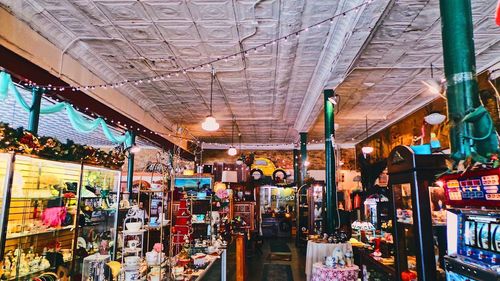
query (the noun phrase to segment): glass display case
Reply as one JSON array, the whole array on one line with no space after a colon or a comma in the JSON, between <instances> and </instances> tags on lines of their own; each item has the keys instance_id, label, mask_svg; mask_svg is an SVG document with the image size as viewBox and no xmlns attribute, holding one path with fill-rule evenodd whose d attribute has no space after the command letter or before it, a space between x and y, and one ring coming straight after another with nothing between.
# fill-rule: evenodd
<instances>
[{"instance_id":1,"label":"glass display case","mask_svg":"<svg viewBox=\"0 0 500 281\"><path fill-rule=\"evenodd\" d=\"M2 250L4 254L4 262L3 269L5 278L14 280L23 280L32 278L48 271L58 272L61 277L69 276L69 271L71 264L76 223L78 188L80 184L81 165L77 164L45 160L21 155L12 155L13 159L10 165L5 165L5 158L10 158L2 154L2 178L10 177L9 184L3 184L2 209L2 222L3 226L2 241Z\"/></svg>"},{"instance_id":2,"label":"glass display case","mask_svg":"<svg viewBox=\"0 0 500 281\"><path fill-rule=\"evenodd\" d=\"M4 153L0 153L0 204L1 208L0 210L0 214L5 214L8 208L4 203L4 198L9 197L4 193L9 190L6 188L9 184L9 180L14 175L9 171L11 171L10 167L12 163L12 154ZM7 219L4 219L4 216L0 215L0 257L4 257L4 248L5 238L7 227Z\"/></svg>"},{"instance_id":3,"label":"glass display case","mask_svg":"<svg viewBox=\"0 0 500 281\"><path fill-rule=\"evenodd\" d=\"M102 255L109 255L112 259L116 259L117 247L117 231L121 225L118 220L119 213L126 210L118 208L120 193L121 172L117 170L113 170L84 164L82 172L82 182L79 200L79 210L78 228L75 239L77 241L75 253L75 272L80 273L85 258L98 253Z\"/></svg>"},{"instance_id":4,"label":"glass display case","mask_svg":"<svg viewBox=\"0 0 500 281\"><path fill-rule=\"evenodd\" d=\"M324 212L323 214L324 206L323 198L324 192L324 186L320 184L314 184L308 191L309 205L313 208L310 213L309 218L309 234L319 234L323 233L323 222Z\"/></svg>"},{"instance_id":5,"label":"glass display case","mask_svg":"<svg viewBox=\"0 0 500 281\"><path fill-rule=\"evenodd\" d=\"M262 220L261 225L263 237L291 237L292 229L292 223L295 218L295 207L296 202L295 198L296 194L296 187L282 187L266 185L260 187L260 213Z\"/></svg>"},{"instance_id":6,"label":"glass display case","mask_svg":"<svg viewBox=\"0 0 500 281\"><path fill-rule=\"evenodd\" d=\"M398 146L392 150L388 159L389 185L393 193L394 230L395 260L396 275L399 279L403 275L408 275L409 270L416 273L419 281L440 280L438 276L444 276L444 272L440 275L436 263L437 249L439 245L432 243L443 239L435 239L435 235L440 237L439 233L443 233L440 228L433 227L429 187L434 185L436 175L447 170L445 155L418 155L411 148L404 146Z\"/></svg>"},{"instance_id":7,"label":"glass display case","mask_svg":"<svg viewBox=\"0 0 500 281\"><path fill-rule=\"evenodd\" d=\"M84 256L98 252L111 255L115 254L117 218L120 178L120 171L67 162L42 159L32 156L4 153L0 153L0 201L1 205L0 224L0 251L3 258L2 278L10 280L29 280L38 276L56 273L62 280L70 276L74 277L80 274Z\"/></svg>"}]
</instances>

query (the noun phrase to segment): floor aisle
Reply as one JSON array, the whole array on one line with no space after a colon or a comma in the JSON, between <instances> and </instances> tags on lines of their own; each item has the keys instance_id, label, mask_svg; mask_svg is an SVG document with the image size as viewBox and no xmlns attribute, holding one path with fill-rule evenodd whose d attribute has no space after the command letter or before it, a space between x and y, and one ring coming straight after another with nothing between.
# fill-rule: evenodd
<instances>
[{"instance_id":1,"label":"floor aisle","mask_svg":"<svg viewBox=\"0 0 500 281\"><path fill-rule=\"evenodd\" d=\"M284 240L290 249L292 257L291 261L271 260L268 257L271 252L270 248L271 240L267 238L262 245L262 253L257 252L252 256L248 256L246 260L247 264L247 281L306 281L305 270L305 248L301 250L295 246L294 240L290 239L286 239ZM235 270L236 265L235 264L235 243L232 243L230 248L227 253L227 281L233 281L236 279ZM205 278L202 279L205 281L220 281L220 261L217 261ZM287 271L288 265L291 272L290 276L293 278L288 278L287 274L280 274ZM273 266L275 265L285 265L283 266Z\"/></svg>"},{"instance_id":2,"label":"floor aisle","mask_svg":"<svg viewBox=\"0 0 500 281\"><path fill-rule=\"evenodd\" d=\"M252 257L247 257L248 281L262 281L266 280L266 271L280 269L279 267L274 267L270 266L266 269L266 264L270 264L289 265L291 269L293 281L306 281L305 270L305 250L300 250L295 246L295 242L291 239L286 241L290 249L292 256L291 261L273 260L268 259L270 252L270 240L266 239L262 247L262 254L258 252ZM279 281L271 279L272 274L267 273L267 281ZM284 275L279 277L283 280L286 280Z\"/></svg>"}]
</instances>

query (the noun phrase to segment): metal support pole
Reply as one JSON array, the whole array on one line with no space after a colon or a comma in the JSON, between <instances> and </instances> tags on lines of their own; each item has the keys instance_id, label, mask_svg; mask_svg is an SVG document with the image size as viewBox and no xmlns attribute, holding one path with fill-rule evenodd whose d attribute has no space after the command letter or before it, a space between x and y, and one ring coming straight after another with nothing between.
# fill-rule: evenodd
<instances>
[{"instance_id":1,"label":"metal support pole","mask_svg":"<svg viewBox=\"0 0 500 281\"><path fill-rule=\"evenodd\" d=\"M300 135L300 140L301 160L301 184L303 184L307 173L307 132L301 132Z\"/></svg>"},{"instance_id":2,"label":"metal support pole","mask_svg":"<svg viewBox=\"0 0 500 281\"><path fill-rule=\"evenodd\" d=\"M325 141L325 156L326 164L325 168L326 176L325 184L326 196L326 233L333 234L335 230L339 225L337 205L336 171L335 162L335 151L333 146L334 136L334 104L329 100L334 98L334 90L324 90L324 107Z\"/></svg>"},{"instance_id":3,"label":"metal support pole","mask_svg":"<svg viewBox=\"0 0 500 281\"><path fill-rule=\"evenodd\" d=\"M298 184L300 170L299 169L299 153L298 149L294 149L293 152L293 161L294 181L299 187L299 182Z\"/></svg>"},{"instance_id":4,"label":"metal support pole","mask_svg":"<svg viewBox=\"0 0 500 281\"><path fill-rule=\"evenodd\" d=\"M129 153L128 161L127 180L127 190L130 194L132 193L133 185L134 164L134 155L133 153ZM136 134L132 131L130 131L132 145L135 145Z\"/></svg>"},{"instance_id":5,"label":"metal support pole","mask_svg":"<svg viewBox=\"0 0 500 281\"><path fill-rule=\"evenodd\" d=\"M473 26L470 0L440 0L441 21L442 31L442 39L445 74L447 82L447 102L448 114L450 122L450 133L451 155L453 159L458 160L468 158L471 154L472 141L463 139L463 135L470 135L472 130L472 125L463 123L462 119L469 112L480 105L476 72L476 67L473 37Z\"/></svg>"},{"instance_id":6,"label":"metal support pole","mask_svg":"<svg viewBox=\"0 0 500 281\"><path fill-rule=\"evenodd\" d=\"M227 281L227 248L223 248L222 252L221 263L221 281Z\"/></svg>"},{"instance_id":7,"label":"metal support pole","mask_svg":"<svg viewBox=\"0 0 500 281\"><path fill-rule=\"evenodd\" d=\"M40 113L42 94L43 96L43 91L40 89L33 88L32 91L32 104L29 111L29 116L28 131L32 132L34 134L38 134L39 119Z\"/></svg>"}]
</instances>

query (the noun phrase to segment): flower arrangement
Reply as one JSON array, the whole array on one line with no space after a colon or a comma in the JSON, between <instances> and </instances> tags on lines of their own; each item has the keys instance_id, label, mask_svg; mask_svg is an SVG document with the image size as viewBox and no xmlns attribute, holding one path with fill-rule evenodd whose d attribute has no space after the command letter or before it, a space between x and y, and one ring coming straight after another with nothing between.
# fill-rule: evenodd
<instances>
[{"instance_id":1,"label":"flower arrangement","mask_svg":"<svg viewBox=\"0 0 500 281\"><path fill-rule=\"evenodd\" d=\"M113 150L108 152L88 146L79 145L68 139L65 145L53 137L38 137L34 134L25 130L21 127L17 129L10 128L7 123L0 122L0 152L14 152L24 154L36 155L51 160L63 160L75 162L83 162L111 168L119 168L125 163L125 154L117 150Z\"/></svg>"},{"instance_id":2,"label":"flower arrangement","mask_svg":"<svg viewBox=\"0 0 500 281\"><path fill-rule=\"evenodd\" d=\"M216 190L214 194L214 206L215 210L219 210L224 208L228 206L229 204L230 199L230 195L227 189L223 188L220 188Z\"/></svg>"},{"instance_id":3,"label":"flower arrangement","mask_svg":"<svg viewBox=\"0 0 500 281\"><path fill-rule=\"evenodd\" d=\"M161 243L155 243L153 247L153 250L158 253L161 253L163 250L163 244Z\"/></svg>"}]
</instances>

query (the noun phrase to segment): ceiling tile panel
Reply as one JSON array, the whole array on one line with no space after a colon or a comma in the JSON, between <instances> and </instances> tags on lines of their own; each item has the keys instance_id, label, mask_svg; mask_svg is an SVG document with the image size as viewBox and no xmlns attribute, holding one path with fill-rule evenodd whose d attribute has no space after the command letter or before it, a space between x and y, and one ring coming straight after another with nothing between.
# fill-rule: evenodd
<instances>
[{"instance_id":1,"label":"ceiling tile panel","mask_svg":"<svg viewBox=\"0 0 500 281\"><path fill-rule=\"evenodd\" d=\"M167 42L178 41L178 40L187 41L199 41L198 33L195 26L193 22L183 21L163 21L155 23L163 36Z\"/></svg>"},{"instance_id":2,"label":"ceiling tile panel","mask_svg":"<svg viewBox=\"0 0 500 281\"><path fill-rule=\"evenodd\" d=\"M125 21L142 22L146 20L146 12L139 1L124 1L108 0L106 1L94 1L99 8L113 21L116 22Z\"/></svg>"},{"instance_id":3,"label":"ceiling tile panel","mask_svg":"<svg viewBox=\"0 0 500 281\"><path fill-rule=\"evenodd\" d=\"M155 21L184 20L189 21L192 19L190 15L187 7L183 1L168 0L170 1L142 1L145 8L152 20Z\"/></svg>"}]
</instances>

